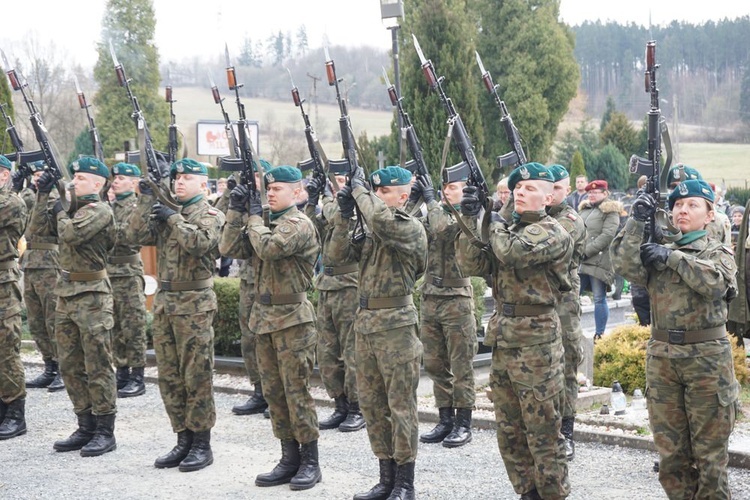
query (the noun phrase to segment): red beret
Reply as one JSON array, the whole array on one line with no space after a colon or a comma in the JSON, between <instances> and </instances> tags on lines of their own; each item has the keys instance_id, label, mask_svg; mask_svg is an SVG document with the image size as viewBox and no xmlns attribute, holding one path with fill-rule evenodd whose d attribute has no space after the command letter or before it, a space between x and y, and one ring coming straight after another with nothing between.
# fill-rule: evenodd
<instances>
[{"instance_id":1,"label":"red beret","mask_svg":"<svg viewBox=\"0 0 750 500\"><path fill-rule=\"evenodd\" d=\"M607 181L603 180L593 180L586 185L585 190L587 192L591 190L597 189L602 190L608 190L608 185Z\"/></svg>"}]
</instances>

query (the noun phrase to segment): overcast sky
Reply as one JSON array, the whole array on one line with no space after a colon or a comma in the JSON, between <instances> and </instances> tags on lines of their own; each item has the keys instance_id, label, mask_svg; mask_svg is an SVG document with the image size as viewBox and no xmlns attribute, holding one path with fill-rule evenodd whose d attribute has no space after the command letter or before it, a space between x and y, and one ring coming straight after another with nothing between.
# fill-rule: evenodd
<instances>
[{"instance_id":1,"label":"overcast sky","mask_svg":"<svg viewBox=\"0 0 750 500\"><path fill-rule=\"evenodd\" d=\"M301 25L305 25L310 47L320 47L327 38L329 45L368 45L389 49L391 36L380 16L379 0L280 0L262 1L213 0L209 1L187 0L153 0L157 19L156 38L162 62L177 61L190 57L222 54L225 40L231 48L238 48L245 37L264 42L271 34L279 31L295 33ZM91 67L96 59L95 45L101 35L100 25L106 0L89 0L74 2L59 0L33 0L29 2L3 2L3 21L0 31L0 47L11 53L17 51L24 38L31 35L46 44L51 43L63 50L70 60ZM611 20L622 23L633 22L647 26L650 18L653 24L666 24L675 19L695 23L750 15L750 3L745 0L714 0L705 2L677 0L561 0L561 19L573 26L587 20Z\"/></svg>"}]
</instances>

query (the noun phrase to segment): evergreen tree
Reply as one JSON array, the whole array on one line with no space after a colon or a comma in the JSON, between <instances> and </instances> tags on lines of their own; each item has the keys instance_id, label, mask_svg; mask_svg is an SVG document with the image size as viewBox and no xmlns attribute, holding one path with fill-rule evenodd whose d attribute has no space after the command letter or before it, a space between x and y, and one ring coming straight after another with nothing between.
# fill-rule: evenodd
<instances>
[{"instance_id":1,"label":"evergreen tree","mask_svg":"<svg viewBox=\"0 0 750 500\"><path fill-rule=\"evenodd\" d=\"M740 119L746 126L750 127L750 59L747 60L740 89Z\"/></svg>"},{"instance_id":2,"label":"evergreen tree","mask_svg":"<svg viewBox=\"0 0 750 500\"><path fill-rule=\"evenodd\" d=\"M582 175L587 176L586 170L583 157L580 150L577 150L573 153L570 165L569 171L571 186L571 191L576 191L575 180L576 178Z\"/></svg>"},{"instance_id":3,"label":"evergreen tree","mask_svg":"<svg viewBox=\"0 0 750 500\"><path fill-rule=\"evenodd\" d=\"M148 125L154 145L158 150L166 150L169 121L168 105L159 91L160 81L158 50L154 44L154 37L156 20L151 0L108 0L102 22L102 40L98 45L99 57L94 69L94 77L98 84L98 90L94 98L97 125L103 145L106 157L112 157L116 151L122 151L124 141L137 139L137 132L131 117L132 107L125 89L119 86L108 46L111 40L118 60L123 66L126 75L130 80L130 88L137 99ZM135 149L135 143L130 144L131 149Z\"/></svg>"},{"instance_id":4,"label":"evergreen tree","mask_svg":"<svg viewBox=\"0 0 750 500\"><path fill-rule=\"evenodd\" d=\"M613 111L610 115L607 122L600 132L600 141L602 145L613 144L621 153L627 157L638 152L638 148L640 143L639 133L632 125L624 113Z\"/></svg>"},{"instance_id":5,"label":"evergreen tree","mask_svg":"<svg viewBox=\"0 0 750 500\"><path fill-rule=\"evenodd\" d=\"M605 107L605 110L602 117L600 125L600 131L603 131L611 119L614 112L616 112L616 107L615 102L612 96L608 96Z\"/></svg>"},{"instance_id":6,"label":"evergreen tree","mask_svg":"<svg viewBox=\"0 0 750 500\"><path fill-rule=\"evenodd\" d=\"M12 92L7 78L3 76L0 80L0 104L2 104L6 113L15 124L15 114L12 99ZM13 148L7 133L4 133L2 141L0 141L0 154L5 153L14 153ZM7 128L7 123L2 124Z\"/></svg>"}]
</instances>

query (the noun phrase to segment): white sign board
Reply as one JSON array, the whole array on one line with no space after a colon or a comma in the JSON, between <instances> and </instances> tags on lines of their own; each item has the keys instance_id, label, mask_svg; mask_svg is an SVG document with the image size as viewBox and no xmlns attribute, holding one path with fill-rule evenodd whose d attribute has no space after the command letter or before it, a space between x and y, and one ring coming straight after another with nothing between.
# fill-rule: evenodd
<instances>
[{"instance_id":1,"label":"white sign board","mask_svg":"<svg viewBox=\"0 0 750 500\"><path fill-rule=\"evenodd\" d=\"M204 156L223 156L228 155L230 150L224 122L217 120L202 120L197 122L196 130L197 134L196 142L197 146L197 154ZM247 133L253 145L255 153L260 155L259 144L259 121L247 121ZM232 123L236 135L238 130L236 121Z\"/></svg>"}]
</instances>

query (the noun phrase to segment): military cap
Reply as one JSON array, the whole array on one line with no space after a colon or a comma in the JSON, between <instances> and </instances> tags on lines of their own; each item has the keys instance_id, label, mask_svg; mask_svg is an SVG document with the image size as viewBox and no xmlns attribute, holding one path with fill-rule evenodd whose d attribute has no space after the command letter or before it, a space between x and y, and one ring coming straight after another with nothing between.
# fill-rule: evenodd
<instances>
[{"instance_id":1,"label":"military cap","mask_svg":"<svg viewBox=\"0 0 750 500\"><path fill-rule=\"evenodd\" d=\"M701 197L713 204L715 200L714 192L706 181L699 179L690 179L679 183L670 193L668 200L669 209L672 210L677 199L693 197Z\"/></svg>"},{"instance_id":2,"label":"military cap","mask_svg":"<svg viewBox=\"0 0 750 500\"><path fill-rule=\"evenodd\" d=\"M608 184L606 180L593 180L586 185L585 190L587 192L593 190L597 190L608 191Z\"/></svg>"},{"instance_id":3,"label":"military cap","mask_svg":"<svg viewBox=\"0 0 750 500\"><path fill-rule=\"evenodd\" d=\"M38 161L31 162L27 164L31 172L34 172L43 171L47 169L47 164L42 160L36 160Z\"/></svg>"},{"instance_id":4,"label":"military cap","mask_svg":"<svg viewBox=\"0 0 750 500\"><path fill-rule=\"evenodd\" d=\"M105 178L109 178L109 170L107 166L97 158L88 156L84 156L73 162L69 166L69 170L72 176L78 173L87 173L97 175Z\"/></svg>"},{"instance_id":5,"label":"military cap","mask_svg":"<svg viewBox=\"0 0 750 500\"><path fill-rule=\"evenodd\" d=\"M10 160L5 156L4 155L0 155L0 167L8 169L12 169L12 164Z\"/></svg>"},{"instance_id":6,"label":"military cap","mask_svg":"<svg viewBox=\"0 0 750 500\"><path fill-rule=\"evenodd\" d=\"M554 182L560 181L564 179L569 179L570 176L567 170L561 165L557 164L553 164L548 167L548 169L551 173L553 177Z\"/></svg>"},{"instance_id":7,"label":"military cap","mask_svg":"<svg viewBox=\"0 0 750 500\"><path fill-rule=\"evenodd\" d=\"M286 183L294 183L302 181L302 173L298 168L287 165L282 165L271 169L264 173L264 179L266 185L277 182Z\"/></svg>"},{"instance_id":8,"label":"military cap","mask_svg":"<svg viewBox=\"0 0 750 500\"><path fill-rule=\"evenodd\" d=\"M512 192L518 182L526 180L541 180L549 182L554 182L553 176L547 167L537 162L529 162L514 169L508 177L508 187Z\"/></svg>"},{"instance_id":9,"label":"military cap","mask_svg":"<svg viewBox=\"0 0 750 500\"><path fill-rule=\"evenodd\" d=\"M259 162L264 172L267 172L273 168L273 167L270 162L264 159L260 159ZM258 165L254 159L253 162L252 168L253 172L258 172Z\"/></svg>"},{"instance_id":10,"label":"military cap","mask_svg":"<svg viewBox=\"0 0 750 500\"><path fill-rule=\"evenodd\" d=\"M170 176L174 177L178 174L190 174L208 176L207 166L191 158L184 158L174 162L171 166L170 171Z\"/></svg>"},{"instance_id":11,"label":"military cap","mask_svg":"<svg viewBox=\"0 0 750 500\"><path fill-rule=\"evenodd\" d=\"M114 175L121 175L135 177L141 177L141 172L138 166L123 162L121 162L114 165L112 169Z\"/></svg>"},{"instance_id":12,"label":"military cap","mask_svg":"<svg viewBox=\"0 0 750 500\"><path fill-rule=\"evenodd\" d=\"M470 170L468 164L462 161L462 162L447 168L443 169L442 174L442 183L447 184L455 182L460 182L467 181L469 177Z\"/></svg>"},{"instance_id":13,"label":"military cap","mask_svg":"<svg viewBox=\"0 0 750 500\"><path fill-rule=\"evenodd\" d=\"M669 169L668 176L668 186L672 187L683 180L701 180L702 178L701 174L695 168L682 164L677 164ZM682 170L682 174L681 176L680 170Z\"/></svg>"},{"instance_id":14,"label":"military cap","mask_svg":"<svg viewBox=\"0 0 750 500\"><path fill-rule=\"evenodd\" d=\"M404 168L397 166L387 166L387 167L377 170L371 174L370 181L373 188L388 186L398 186L407 185L411 182L412 175L410 171Z\"/></svg>"}]
</instances>

